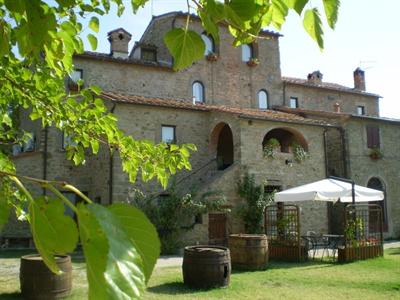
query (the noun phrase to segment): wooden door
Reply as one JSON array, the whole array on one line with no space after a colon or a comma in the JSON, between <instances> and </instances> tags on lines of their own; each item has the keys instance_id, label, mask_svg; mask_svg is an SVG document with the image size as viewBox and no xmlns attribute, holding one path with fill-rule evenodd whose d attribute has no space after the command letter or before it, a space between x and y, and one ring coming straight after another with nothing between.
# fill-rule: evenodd
<instances>
[{"instance_id":1,"label":"wooden door","mask_svg":"<svg viewBox=\"0 0 400 300\"><path fill-rule=\"evenodd\" d=\"M227 227L226 225L227 221L227 217L225 213L209 213L208 233L209 237L209 244L212 245L227 245Z\"/></svg>"}]
</instances>

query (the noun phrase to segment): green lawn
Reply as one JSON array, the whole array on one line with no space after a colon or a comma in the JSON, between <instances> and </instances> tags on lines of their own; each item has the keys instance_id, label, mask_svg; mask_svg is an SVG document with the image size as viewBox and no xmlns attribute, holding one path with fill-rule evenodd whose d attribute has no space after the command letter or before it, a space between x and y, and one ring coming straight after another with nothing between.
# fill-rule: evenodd
<instances>
[{"instance_id":1,"label":"green lawn","mask_svg":"<svg viewBox=\"0 0 400 300\"><path fill-rule=\"evenodd\" d=\"M266 299L364 299L400 299L400 248L385 250L385 257L371 260L341 265L318 261L298 264L294 263L271 263L267 271L232 273L229 288L207 290L192 290L185 287L182 282L181 267L168 267L155 270L149 283L149 287L144 299ZM0 253L0 299L21 299L18 293L19 289L18 274L18 258L20 254L14 252L13 256ZM74 257L74 286L72 296L66 299L85 299L87 286L85 278L84 265L79 257Z\"/></svg>"}]
</instances>

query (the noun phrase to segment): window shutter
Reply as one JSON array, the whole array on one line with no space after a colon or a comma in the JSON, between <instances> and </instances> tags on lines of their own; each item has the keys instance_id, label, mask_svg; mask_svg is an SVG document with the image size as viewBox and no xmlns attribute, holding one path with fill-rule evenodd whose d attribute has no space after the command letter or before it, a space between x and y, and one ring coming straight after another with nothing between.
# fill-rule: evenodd
<instances>
[{"instance_id":1,"label":"window shutter","mask_svg":"<svg viewBox=\"0 0 400 300\"><path fill-rule=\"evenodd\" d=\"M367 132L367 147L370 148L379 148L380 146L380 142L379 127L370 125L369 124L366 128Z\"/></svg>"}]
</instances>

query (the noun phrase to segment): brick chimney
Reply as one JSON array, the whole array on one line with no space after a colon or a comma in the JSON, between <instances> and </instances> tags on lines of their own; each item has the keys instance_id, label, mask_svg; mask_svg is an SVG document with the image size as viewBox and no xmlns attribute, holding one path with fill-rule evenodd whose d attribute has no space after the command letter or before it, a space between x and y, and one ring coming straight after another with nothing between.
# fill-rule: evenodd
<instances>
[{"instance_id":1,"label":"brick chimney","mask_svg":"<svg viewBox=\"0 0 400 300\"><path fill-rule=\"evenodd\" d=\"M308 74L307 78L310 83L316 84L320 84L322 82L323 74L318 70L313 72L309 74Z\"/></svg>"},{"instance_id":2,"label":"brick chimney","mask_svg":"<svg viewBox=\"0 0 400 300\"><path fill-rule=\"evenodd\" d=\"M108 33L108 39L110 43L110 54L112 57L119 58L128 58L128 46L131 39L131 34L122 28L118 28Z\"/></svg>"},{"instance_id":3,"label":"brick chimney","mask_svg":"<svg viewBox=\"0 0 400 300\"><path fill-rule=\"evenodd\" d=\"M366 89L365 76L365 72L359 68L358 68L353 72L354 80L354 88L358 90L365 91Z\"/></svg>"}]
</instances>

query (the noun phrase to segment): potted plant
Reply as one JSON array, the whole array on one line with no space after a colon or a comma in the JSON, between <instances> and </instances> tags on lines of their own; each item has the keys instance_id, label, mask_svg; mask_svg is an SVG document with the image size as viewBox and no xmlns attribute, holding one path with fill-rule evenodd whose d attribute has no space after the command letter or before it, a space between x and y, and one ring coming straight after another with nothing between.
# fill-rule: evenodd
<instances>
[{"instance_id":1,"label":"potted plant","mask_svg":"<svg viewBox=\"0 0 400 300\"><path fill-rule=\"evenodd\" d=\"M373 160L377 160L382 158L383 156L383 155L380 149L376 147L375 147L371 149L369 153L369 157Z\"/></svg>"},{"instance_id":2,"label":"potted plant","mask_svg":"<svg viewBox=\"0 0 400 300\"><path fill-rule=\"evenodd\" d=\"M295 142L291 145L294 158L295 160L300 163L309 157L309 155L305 149L299 144Z\"/></svg>"},{"instance_id":3,"label":"potted plant","mask_svg":"<svg viewBox=\"0 0 400 300\"><path fill-rule=\"evenodd\" d=\"M206 57L207 60L213 62L218 60L218 55L216 53L212 52L211 52L207 54Z\"/></svg>"},{"instance_id":4,"label":"potted plant","mask_svg":"<svg viewBox=\"0 0 400 300\"><path fill-rule=\"evenodd\" d=\"M276 149L280 147L280 143L277 139L273 138L272 138L267 141L268 142L264 145L263 149L264 157L273 158L276 151Z\"/></svg>"},{"instance_id":5,"label":"potted plant","mask_svg":"<svg viewBox=\"0 0 400 300\"><path fill-rule=\"evenodd\" d=\"M258 58L250 58L248 62L247 60L247 65L251 67L253 67L257 66L260 62Z\"/></svg>"},{"instance_id":6,"label":"potted plant","mask_svg":"<svg viewBox=\"0 0 400 300\"><path fill-rule=\"evenodd\" d=\"M268 261L268 247L267 236L263 234L264 230L263 224L265 207L271 202L273 198L272 194L265 193L263 185L256 185L254 175L245 174L244 178L238 182L238 194L244 201L243 205L238 208L237 213L244 223L245 233L233 234L229 235L229 247L231 254L232 267L235 269L255 270L266 269Z\"/></svg>"}]
</instances>

